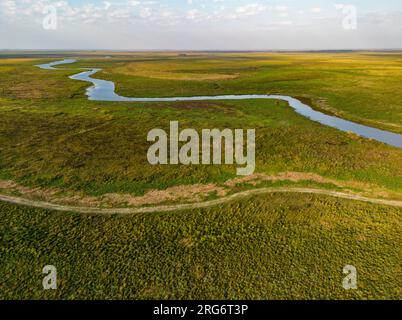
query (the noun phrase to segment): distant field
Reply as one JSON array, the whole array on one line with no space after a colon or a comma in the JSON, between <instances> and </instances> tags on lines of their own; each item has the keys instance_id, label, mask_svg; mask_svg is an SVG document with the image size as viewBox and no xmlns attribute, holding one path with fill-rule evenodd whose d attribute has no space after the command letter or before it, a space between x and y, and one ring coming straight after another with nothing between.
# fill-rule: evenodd
<instances>
[{"instance_id":1,"label":"distant field","mask_svg":"<svg viewBox=\"0 0 402 320\"><path fill-rule=\"evenodd\" d=\"M88 101L85 94L86 83L71 80L67 77L78 72L73 68L94 67L105 69L95 77L114 81L120 95L146 97L262 93L291 95L306 101L315 108L357 122L402 134L402 55L398 53L229 53L75 53L0 56L0 193L72 205L111 207L191 202L211 199L252 188L287 186L310 187L357 193L370 197L402 200L402 150L315 123L297 114L282 101L265 100L159 103L116 103ZM400 288L401 209L310 195L277 194L270 196L259 196L246 201L209 209L184 212L116 217L87 217L74 214L61 214L0 203L0 248L2 257L0 298L262 298L399 298ZM154 128L168 129L171 120L178 120L181 128L256 128L256 175L249 180L236 180L235 166L150 166L146 160L148 131ZM49 259L61 267L62 290L46 297L40 289L41 266ZM361 272L361 290L346 293L341 286L342 266L354 263ZM71 56L78 57L80 61L57 71L41 70L33 65Z\"/></svg>"},{"instance_id":2,"label":"distant field","mask_svg":"<svg viewBox=\"0 0 402 320\"><path fill-rule=\"evenodd\" d=\"M110 68L107 63L103 64L107 73L102 77L118 82L118 92L127 96L176 96L185 93L189 95L242 93L281 94L303 97L312 102L315 107L345 118L397 132L402 132L402 82L400 78L402 71L402 54L382 54L370 53L352 54L348 53L326 54L237 54L193 55L162 58L158 57L132 62L118 58L116 62L122 65L116 69L114 61ZM209 81L196 81L201 77L208 80L208 76L213 78ZM227 81L230 76L235 79Z\"/></svg>"}]
</instances>

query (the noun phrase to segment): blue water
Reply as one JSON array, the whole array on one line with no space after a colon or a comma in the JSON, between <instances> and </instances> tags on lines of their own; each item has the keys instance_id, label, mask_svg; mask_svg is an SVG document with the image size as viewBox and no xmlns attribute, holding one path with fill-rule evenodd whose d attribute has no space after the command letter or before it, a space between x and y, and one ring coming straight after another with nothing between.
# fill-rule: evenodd
<instances>
[{"instance_id":1,"label":"blue water","mask_svg":"<svg viewBox=\"0 0 402 320\"><path fill-rule=\"evenodd\" d=\"M71 79L89 82L94 85L88 88L86 93L89 99L95 101L132 102L161 102L184 101L228 100L270 99L283 100L288 102L290 106L299 114L307 118L325 125L347 132L352 132L363 137L376 140L396 147L402 148L402 135L370 127L339 118L334 116L330 116L316 110L296 99L289 96L279 95L229 95L207 96L176 97L156 98L124 97L115 93L115 84L110 81L92 78L91 76L102 70L100 69L86 69L86 71L70 76ZM37 66L43 69L50 70L58 70L53 66L77 62L73 59L66 59L62 61L58 61Z\"/></svg>"},{"instance_id":2,"label":"blue water","mask_svg":"<svg viewBox=\"0 0 402 320\"><path fill-rule=\"evenodd\" d=\"M37 67L38 67L42 69L49 70L56 70L58 69L53 67L56 66L66 64L70 64L76 62L76 60L74 59L65 59L65 60L53 62L46 64L37 65Z\"/></svg>"}]
</instances>

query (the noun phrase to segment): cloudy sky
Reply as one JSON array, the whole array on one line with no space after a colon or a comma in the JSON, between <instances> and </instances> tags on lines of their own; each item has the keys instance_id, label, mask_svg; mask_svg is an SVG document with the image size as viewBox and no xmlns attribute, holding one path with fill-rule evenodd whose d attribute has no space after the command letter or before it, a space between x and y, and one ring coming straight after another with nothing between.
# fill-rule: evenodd
<instances>
[{"instance_id":1,"label":"cloudy sky","mask_svg":"<svg viewBox=\"0 0 402 320\"><path fill-rule=\"evenodd\" d=\"M343 1L311 0L126 0L0 0L0 49L96 49L129 50L263 50L346 49L371 49L402 48L402 0L347 0Z\"/></svg>"}]
</instances>

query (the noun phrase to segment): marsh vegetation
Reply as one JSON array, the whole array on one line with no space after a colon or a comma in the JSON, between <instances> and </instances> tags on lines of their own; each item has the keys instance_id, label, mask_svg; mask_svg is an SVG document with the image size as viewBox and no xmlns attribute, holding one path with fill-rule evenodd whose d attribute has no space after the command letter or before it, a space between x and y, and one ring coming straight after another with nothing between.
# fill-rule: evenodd
<instances>
[{"instance_id":1,"label":"marsh vegetation","mask_svg":"<svg viewBox=\"0 0 402 320\"><path fill-rule=\"evenodd\" d=\"M66 57L65 52L62 57L37 56L0 58L0 192L54 201L61 198L70 203L95 200L94 205L126 206L133 197L148 197L149 192L175 190L186 197L168 198L167 203L194 200L198 191L206 199L261 186L304 186L356 192L380 198L402 199L402 150L315 123L297 114L284 101L221 101L153 103L122 103L88 101L85 95L86 84L68 79L80 67L103 68L97 77L115 81L119 95L148 97L232 94L283 94L298 97L319 110L374 127L402 134L402 55L394 53L224 54L118 53L105 60L101 55L73 53L81 59L69 69L46 72L33 66ZM400 280L401 209L312 195L277 194L260 196L214 208L184 212L136 215L128 217L92 217L0 204L0 247L2 259L0 298L258 298L399 298ZM147 160L147 133L156 127L168 131L171 120L201 132L203 128L256 129L256 181L236 181L236 166L193 165L151 166ZM45 294L40 288L41 268L50 262L60 267L60 291ZM360 270L359 291L347 292L341 287L343 265L353 264ZM99 197L106 197L114 201L98 203Z\"/></svg>"}]
</instances>

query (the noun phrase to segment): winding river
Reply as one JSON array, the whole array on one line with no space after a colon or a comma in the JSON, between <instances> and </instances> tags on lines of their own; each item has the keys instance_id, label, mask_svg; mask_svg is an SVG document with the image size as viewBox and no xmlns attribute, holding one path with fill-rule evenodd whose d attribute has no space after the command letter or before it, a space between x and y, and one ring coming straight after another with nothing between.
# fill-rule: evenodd
<instances>
[{"instance_id":1,"label":"winding river","mask_svg":"<svg viewBox=\"0 0 402 320\"><path fill-rule=\"evenodd\" d=\"M227 100L269 99L273 99L286 101L297 113L309 119L334 128L347 132L352 132L362 137L372 139L397 147L402 148L402 135L395 133L370 127L339 118L340 117L330 116L315 110L293 97L281 95L229 95L207 96L176 97L154 98L144 98L126 97L116 94L115 89L115 85L113 82L90 77L103 69L88 69L81 70L87 70L69 77L72 79L89 82L94 84L86 90L89 100L98 101L131 102L162 102L185 101ZM48 70L60 70L54 66L77 62L75 59L66 59L64 60L36 66Z\"/></svg>"}]
</instances>

